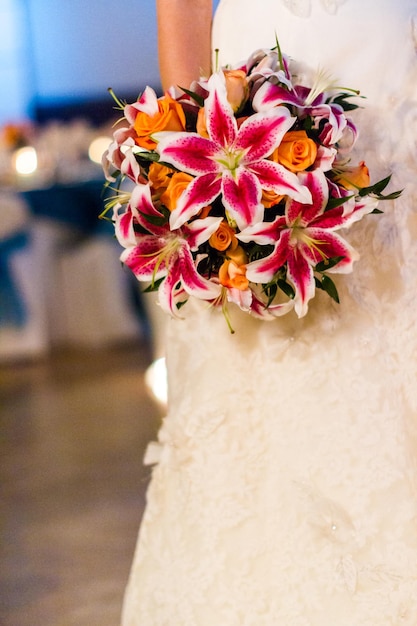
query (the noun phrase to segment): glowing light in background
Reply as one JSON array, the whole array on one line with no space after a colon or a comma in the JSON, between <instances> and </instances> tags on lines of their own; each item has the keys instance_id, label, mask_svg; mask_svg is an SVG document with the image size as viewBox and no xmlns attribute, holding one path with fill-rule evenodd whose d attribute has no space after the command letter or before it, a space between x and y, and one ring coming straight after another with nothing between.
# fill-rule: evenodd
<instances>
[{"instance_id":1,"label":"glowing light in background","mask_svg":"<svg viewBox=\"0 0 417 626\"><path fill-rule=\"evenodd\" d=\"M37 170L38 162L37 154L35 148L30 146L26 146L19 149L14 153L13 160L14 165L16 172L20 175L24 176L28 176L32 174Z\"/></svg>"},{"instance_id":2,"label":"glowing light in background","mask_svg":"<svg viewBox=\"0 0 417 626\"><path fill-rule=\"evenodd\" d=\"M112 140L108 137L104 136L99 136L92 141L89 147L88 154L90 160L96 163L100 164L102 160L102 155L108 148Z\"/></svg>"},{"instance_id":3,"label":"glowing light in background","mask_svg":"<svg viewBox=\"0 0 417 626\"><path fill-rule=\"evenodd\" d=\"M148 388L153 395L161 404L166 405L168 392L167 375L165 360L165 358L159 358L150 365L145 374L145 381Z\"/></svg>"}]
</instances>

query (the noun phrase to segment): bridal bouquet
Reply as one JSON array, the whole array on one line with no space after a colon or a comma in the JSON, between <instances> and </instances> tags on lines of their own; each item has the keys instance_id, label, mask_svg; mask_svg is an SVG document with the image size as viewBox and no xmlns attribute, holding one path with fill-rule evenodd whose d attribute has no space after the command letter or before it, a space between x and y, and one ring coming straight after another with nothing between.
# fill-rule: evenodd
<instances>
[{"instance_id":1,"label":"bridal bouquet","mask_svg":"<svg viewBox=\"0 0 417 626\"><path fill-rule=\"evenodd\" d=\"M172 88L159 99L149 86L133 104L122 103L112 94L123 113L124 124L114 132L113 141L102 158L106 177L115 192L105 209L111 211L117 238L123 248L120 260L131 269L139 281L148 283L147 290L157 290L160 306L175 317L191 296L221 307L229 324L228 303L234 303L244 311L264 319L273 319L294 309L299 318L304 316L317 288L322 289L338 302L337 288L330 274L351 272L358 255L344 236L350 226L368 214L378 212L377 205L380 199L393 198L396 194L382 195L390 177L371 185L366 163L351 164L349 156L358 132L346 113L358 107L351 99L359 94L351 90L330 87L322 74L309 84L300 84L292 63L278 48L258 51L242 65L233 69L224 68L186 88Z\"/></svg>"}]
</instances>

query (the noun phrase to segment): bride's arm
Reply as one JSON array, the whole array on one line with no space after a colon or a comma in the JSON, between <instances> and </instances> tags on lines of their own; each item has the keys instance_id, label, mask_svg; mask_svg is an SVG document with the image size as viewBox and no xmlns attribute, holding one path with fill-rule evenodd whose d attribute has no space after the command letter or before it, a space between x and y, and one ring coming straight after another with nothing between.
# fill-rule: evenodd
<instances>
[{"instance_id":1,"label":"bride's arm","mask_svg":"<svg viewBox=\"0 0 417 626\"><path fill-rule=\"evenodd\" d=\"M164 89L172 85L177 85L188 87L192 81L203 75L209 75L211 61L211 36L212 0L156 0L157 12L159 64L162 85Z\"/></svg>"}]
</instances>

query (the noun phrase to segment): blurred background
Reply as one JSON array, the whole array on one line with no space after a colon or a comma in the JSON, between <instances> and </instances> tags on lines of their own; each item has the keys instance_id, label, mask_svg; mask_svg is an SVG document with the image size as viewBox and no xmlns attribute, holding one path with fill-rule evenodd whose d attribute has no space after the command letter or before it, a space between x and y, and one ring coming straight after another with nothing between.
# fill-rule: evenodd
<instances>
[{"instance_id":1,"label":"blurred background","mask_svg":"<svg viewBox=\"0 0 417 626\"><path fill-rule=\"evenodd\" d=\"M102 153L110 141L113 123L120 117L106 88L111 87L122 100L133 101L148 83L159 92L155 7L153 0L128 0L120 4L103 0L60 2L54 0L0 0L0 82L3 96L0 103L0 361L44 354L57 345L102 345L135 338L148 331L137 288L118 262L119 250L114 240L111 225L98 218L103 209L103 176L100 163Z\"/></svg>"},{"instance_id":2,"label":"blurred background","mask_svg":"<svg viewBox=\"0 0 417 626\"><path fill-rule=\"evenodd\" d=\"M120 98L133 101L147 84L159 91L154 0L126 0L121 3L105 0L0 0L0 331L0 626L117 626L151 468L142 464L147 444L154 439L165 410L163 379L160 399L153 393L148 368L163 352L163 338L153 300L142 296L137 283L119 262L120 249L114 238L111 224L97 218L103 209L103 176L100 163L101 154L110 141L113 123L118 117L106 88L111 87Z\"/></svg>"}]
</instances>

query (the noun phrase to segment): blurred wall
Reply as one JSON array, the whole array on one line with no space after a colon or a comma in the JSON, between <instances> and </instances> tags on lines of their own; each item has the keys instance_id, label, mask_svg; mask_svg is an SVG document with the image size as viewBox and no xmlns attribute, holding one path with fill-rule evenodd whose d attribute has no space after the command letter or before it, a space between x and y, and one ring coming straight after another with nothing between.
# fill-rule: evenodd
<instances>
[{"instance_id":1,"label":"blurred wall","mask_svg":"<svg viewBox=\"0 0 417 626\"><path fill-rule=\"evenodd\" d=\"M25 9L21 0L0 0L0 90L1 94L0 103L0 125L6 121L23 118L27 111L27 105L31 95L31 89L28 83L28 76L26 60L28 56Z\"/></svg>"},{"instance_id":2,"label":"blurred wall","mask_svg":"<svg viewBox=\"0 0 417 626\"><path fill-rule=\"evenodd\" d=\"M34 77L34 89L39 100L85 96L100 97L110 85L118 92L138 90L145 84L155 85L158 81L155 5L154 0L125 0L119 2L112 0L25 0L26 4L33 54L31 61Z\"/></svg>"},{"instance_id":3,"label":"blurred wall","mask_svg":"<svg viewBox=\"0 0 417 626\"><path fill-rule=\"evenodd\" d=\"M0 123L15 120L33 111L34 105L44 105L54 101L107 98L107 88L111 86L121 97L137 94L147 83L159 88L157 57L157 42L155 0L124 0L120 2L113 0L0 0L0 82L3 96L0 100Z\"/></svg>"}]
</instances>

